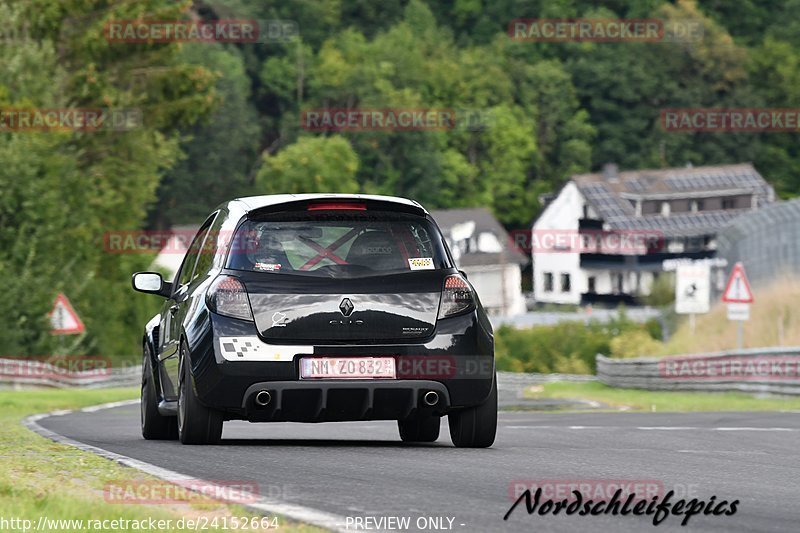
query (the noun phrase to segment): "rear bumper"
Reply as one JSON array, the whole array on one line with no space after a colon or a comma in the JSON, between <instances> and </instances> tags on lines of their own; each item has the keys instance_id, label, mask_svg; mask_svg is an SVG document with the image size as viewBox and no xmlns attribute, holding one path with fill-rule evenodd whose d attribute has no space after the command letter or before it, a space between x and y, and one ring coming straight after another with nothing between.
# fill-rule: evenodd
<instances>
[{"instance_id":1,"label":"rear bumper","mask_svg":"<svg viewBox=\"0 0 800 533\"><path fill-rule=\"evenodd\" d=\"M202 340L190 347L195 388L201 401L209 407L225 411L228 418L258 421L315 421L401 419L425 412L442 416L453 409L475 406L484 402L490 393L494 374L493 335L476 312L440 321L433 336L417 344L376 345L364 344L342 345L315 345L312 353L282 355L282 361L229 360L222 356L220 340L233 335L255 335L253 324L212 314L210 333ZM309 356L393 356L396 360L398 369L407 369L392 380L300 380L299 375L299 358ZM270 391L273 403L267 408L257 408L253 397L260 390ZM431 389L439 394L440 402L434 407L420 405L420 396Z\"/></svg>"},{"instance_id":2,"label":"rear bumper","mask_svg":"<svg viewBox=\"0 0 800 533\"><path fill-rule=\"evenodd\" d=\"M449 390L440 382L422 380L316 381L272 381L256 383L246 389L241 407L246 419L255 422L272 421L319 422L359 420L399 420L418 415L442 415L448 412L450 405ZM266 405L259 405L254 398L261 391L268 391L270 400ZM436 402L431 402L431 392L435 392Z\"/></svg>"}]
</instances>

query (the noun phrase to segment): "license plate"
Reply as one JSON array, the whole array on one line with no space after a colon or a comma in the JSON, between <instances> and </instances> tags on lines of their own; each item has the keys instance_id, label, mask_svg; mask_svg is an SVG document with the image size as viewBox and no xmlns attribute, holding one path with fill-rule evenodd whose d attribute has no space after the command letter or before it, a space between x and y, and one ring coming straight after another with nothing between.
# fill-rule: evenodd
<instances>
[{"instance_id":1,"label":"license plate","mask_svg":"<svg viewBox=\"0 0 800 533\"><path fill-rule=\"evenodd\" d=\"M396 379L395 359L390 357L316 357L314 358L301 358L300 363L300 378L305 379Z\"/></svg>"}]
</instances>

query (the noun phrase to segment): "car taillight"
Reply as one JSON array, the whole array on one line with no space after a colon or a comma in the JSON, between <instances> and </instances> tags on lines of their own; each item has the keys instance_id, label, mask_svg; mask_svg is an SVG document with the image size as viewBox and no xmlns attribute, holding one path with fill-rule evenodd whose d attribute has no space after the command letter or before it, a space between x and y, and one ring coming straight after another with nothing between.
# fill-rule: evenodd
<instances>
[{"instance_id":1,"label":"car taillight","mask_svg":"<svg viewBox=\"0 0 800 533\"><path fill-rule=\"evenodd\" d=\"M363 211L367 210L365 203L345 202L318 202L309 204L307 208L308 211L329 210L348 210Z\"/></svg>"},{"instance_id":2,"label":"car taillight","mask_svg":"<svg viewBox=\"0 0 800 533\"><path fill-rule=\"evenodd\" d=\"M445 280L438 316L439 319L450 317L473 310L475 306L475 298L471 287L464 277L460 275L450 275Z\"/></svg>"},{"instance_id":3,"label":"car taillight","mask_svg":"<svg viewBox=\"0 0 800 533\"><path fill-rule=\"evenodd\" d=\"M209 289L207 295L207 303L210 310L221 315L246 320L253 321L253 316L247 292L243 283L235 277L229 276L219 276L212 284Z\"/></svg>"}]
</instances>

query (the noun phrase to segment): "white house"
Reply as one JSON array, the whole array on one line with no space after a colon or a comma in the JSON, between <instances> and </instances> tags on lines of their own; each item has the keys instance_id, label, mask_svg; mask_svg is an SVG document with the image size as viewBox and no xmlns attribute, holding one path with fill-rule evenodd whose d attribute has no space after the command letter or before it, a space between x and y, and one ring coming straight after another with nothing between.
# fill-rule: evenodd
<instances>
[{"instance_id":1,"label":"white house","mask_svg":"<svg viewBox=\"0 0 800 533\"><path fill-rule=\"evenodd\" d=\"M531 239L534 297L537 302L562 304L621 303L635 304L650 293L652 283L662 271L662 262L667 259L687 258L700 259L716 256L716 235L735 218L774 201L774 190L750 164L678 168L619 172L615 165L608 165L599 173L574 175L550 201L534 224Z\"/></svg>"},{"instance_id":2,"label":"white house","mask_svg":"<svg viewBox=\"0 0 800 533\"><path fill-rule=\"evenodd\" d=\"M199 228L198 226L187 225L185 226L176 226L164 233L170 233L170 235L154 260L150 265L149 269L163 273L169 280L173 279L180 267L189 245L194 236Z\"/></svg>"},{"instance_id":3,"label":"white house","mask_svg":"<svg viewBox=\"0 0 800 533\"><path fill-rule=\"evenodd\" d=\"M482 304L489 314L497 316L512 316L526 311L526 306L521 287L521 268L529 260L512 245L510 239L506 231L488 209L482 208L431 210L431 214L444 234L459 269L466 273L471 284L475 287Z\"/></svg>"}]
</instances>

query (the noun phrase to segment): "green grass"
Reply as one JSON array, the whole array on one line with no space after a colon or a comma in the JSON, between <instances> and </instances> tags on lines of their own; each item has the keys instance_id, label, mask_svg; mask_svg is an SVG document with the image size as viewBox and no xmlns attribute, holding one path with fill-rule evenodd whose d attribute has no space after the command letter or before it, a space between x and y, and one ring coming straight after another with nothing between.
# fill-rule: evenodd
<instances>
[{"instance_id":1,"label":"green grass","mask_svg":"<svg viewBox=\"0 0 800 533\"><path fill-rule=\"evenodd\" d=\"M103 487L107 482L132 481L161 482L137 470L124 467L104 458L68 446L55 443L28 430L19 422L27 415L61 409L72 409L108 402L136 398L139 392L134 388L96 390L48 390L0 391L0 496L0 517L8 520L13 518L33 520L34 528L41 515L52 520L112 520L117 519L140 520L149 518L171 520L172 527L158 530L166 532L189 531L194 529L175 527L181 518L207 521L232 517L257 516L247 512L239 506L222 504L214 501L201 503L187 501L165 505L134 505L104 502ZM293 523L279 516L277 523L281 531L293 533L321 531L314 527ZM127 529L104 528L103 531L131 531L130 525ZM57 531L81 531L75 528L59 527ZM6 530L6 526L0 525L0 530ZM48 530L57 530L52 525Z\"/></svg>"},{"instance_id":2,"label":"green grass","mask_svg":"<svg viewBox=\"0 0 800 533\"><path fill-rule=\"evenodd\" d=\"M526 398L580 399L596 401L614 408L628 408L633 411L682 412L701 411L761 411L800 410L800 398L767 397L763 398L743 393L730 392L716 393L672 391L653 391L613 388L598 382L577 383L567 382L554 382L538 386L529 387L525 392Z\"/></svg>"}]
</instances>

